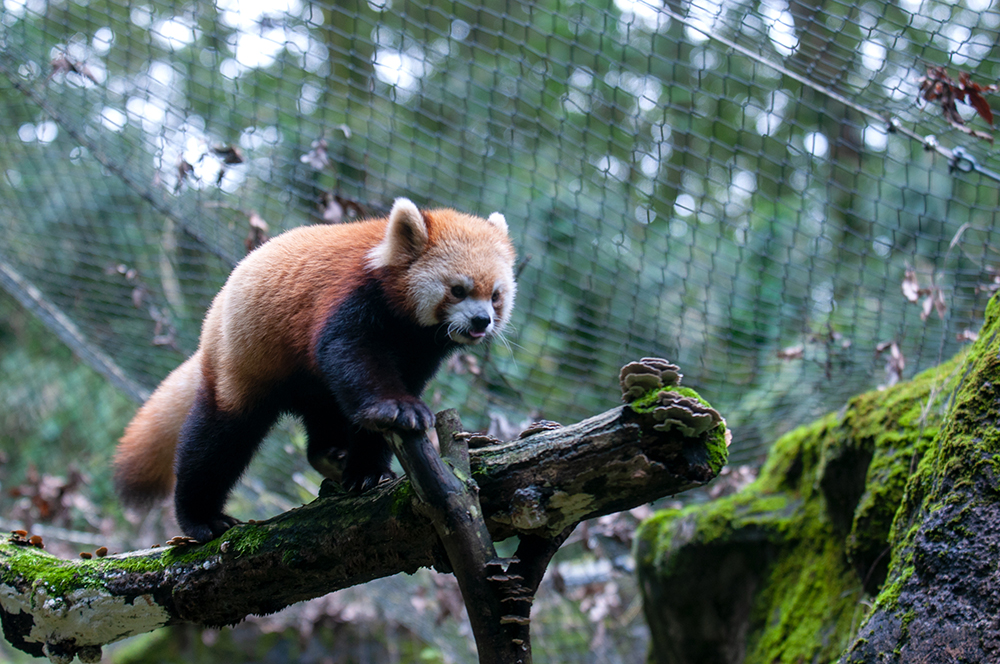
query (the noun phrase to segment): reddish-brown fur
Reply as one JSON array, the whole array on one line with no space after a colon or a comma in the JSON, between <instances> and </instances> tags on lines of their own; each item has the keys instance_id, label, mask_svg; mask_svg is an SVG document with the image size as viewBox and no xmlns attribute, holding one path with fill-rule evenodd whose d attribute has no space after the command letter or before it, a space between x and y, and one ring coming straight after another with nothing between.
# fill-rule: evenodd
<instances>
[{"instance_id":1,"label":"reddish-brown fur","mask_svg":"<svg viewBox=\"0 0 1000 664\"><path fill-rule=\"evenodd\" d=\"M431 297L420 279L428 279L440 268L474 276L479 291L480 279L497 279L498 264L509 274L514 254L505 231L479 219L450 210L423 211L428 237L421 264L400 255L406 248L394 245L373 259L372 250L386 243L387 218L341 225L300 227L276 237L245 258L234 270L205 317L198 351L163 381L127 427L115 456L115 480L121 494L129 503L142 504L170 494L174 484L174 461L179 433L200 387L208 390L220 412L243 411L267 395L272 386L296 372L318 370L315 349L318 336L334 310L377 268L381 268L383 289L398 309L417 318L416 302ZM483 261L483 255L496 256L496 264ZM513 298L512 274L509 297Z\"/></svg>"},{"instance_id":2,"label":"reddish-brown fur","mask_svg":"<svg viewBox=\"0 0 1000 664\"><path fill-rule=\"evenodd\" d=\"M189 410L200 382L201 368L201 353L197 352L165 378L128 425L117 448L114 463L116 470L116 484L128 486L129 495L133 502L141 504L171 494L174 484L174 456L180 429Z\"/></svg>"}]
</instances>

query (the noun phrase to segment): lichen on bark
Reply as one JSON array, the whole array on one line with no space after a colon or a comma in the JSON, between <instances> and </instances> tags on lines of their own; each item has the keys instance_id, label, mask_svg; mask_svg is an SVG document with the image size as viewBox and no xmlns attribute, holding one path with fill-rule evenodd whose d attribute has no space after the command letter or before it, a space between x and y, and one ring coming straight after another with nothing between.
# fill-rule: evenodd
<instances>
[{"instance_id":1,"label":"lichen on bark","mask_svg":"<svg viewBox=\"0 0 1000 664\"><path fill-rule=\"evenodd\" d=\"M997 339L999 302L993 298L978 342L966 353L903 384L854 397L845 407L777 440L756 481L738 494L709 503L662 512L643 524L636 541L636 557L652 639L650 662L677 664L689 662L904 662L953 644L970 661L1000 661L995 615L1000 615L1000 583L991 580L1000 545L1000 439L996 429L1000 408L1000 350Z\"/></svg>"}]
</instances>

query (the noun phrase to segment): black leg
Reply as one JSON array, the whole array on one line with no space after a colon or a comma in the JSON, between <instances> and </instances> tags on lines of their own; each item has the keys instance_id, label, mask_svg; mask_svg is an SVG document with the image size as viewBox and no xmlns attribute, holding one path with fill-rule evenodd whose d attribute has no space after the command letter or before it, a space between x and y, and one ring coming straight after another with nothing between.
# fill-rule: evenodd
<instances>
[{"instance_id":1,"label":"black leg","mask_svg":"<svg viewBox=\"0 0 1000 664\"><path fill-rule=\"evenodd\" d=\"M310 464L325 477L341 484L345 467L347 454L352 438L352 425L340 412L332 395L320 402L312 400L298 403L296 409L302 417L307 437L307 457Z\"/></svg>"},{"instance_id":2,"label":"black leg","mask_svg":"<svg viewBox=\"0 0 1000 664\"><path fill-rule=\"evenodd\" d=\"M275 418L276 413L260 407L245 415L234 415L218 411L204 392L199 392L191 411L180 432L176 462L177 480L175 492L175 508L177 521L185 534L201 542L207 542L219 536L237 522L222 512L229 493L249 464L256 450Z\"/></svg>"},{"instance_id":3,"label":"black leg","mask_svg":"<svg viewBox=\"0 0 1000 664\"><path fill-rule=\"evenodd\" d=\"M346 467L344 473L343 484L348 490L357 491L365 491L374 487L381 481L394 476L390 469L392 453L382 433L366 430L355 431L347 457Z\"/></svg>"},{"instance_id":4,"label":"black leg","mask_svg":"<svg viewBox=\"0 0 1000 664\"><path fill-rule=\"evenodd\" d=\"M344 415L332 393L325 391L321 394L303 395L295 401L295 410L302 416L308 438L307 454L310 464L324 476L341 484L349 490L362 491L374 487L384 478L391 478L391 451L380 433L363 429Z\"/></svg>"}]
</instances>

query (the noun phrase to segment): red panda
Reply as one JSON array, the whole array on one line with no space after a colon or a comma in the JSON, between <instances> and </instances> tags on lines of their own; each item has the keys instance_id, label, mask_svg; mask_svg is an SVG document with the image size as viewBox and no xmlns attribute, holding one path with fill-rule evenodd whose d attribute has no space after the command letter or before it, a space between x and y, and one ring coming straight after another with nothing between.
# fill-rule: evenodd
<instances>
[{"instance_id":1,"label":"red panda","mask_svg":"<svg viewBox=\"0 0 1000 664\"><path fill-rule=\"evenodd\" d=\"M497 212L484 219L446 209L420 211L409 199L397 198L388 217L340 225L300 227L277 236L248 255L236 267L206 313L197 352L165 378L127 427L115 453L115 487L126 504L143 505L174 492L175 514L183 533L203 543L220 535L237 521L223 513L225 502L271 425L283 412L300 416L306 429L308 459L326 475L328 459L345 454L342 482L350 490L368 490L388 474L392 454L381 432L389 427L420 431L433 426L435 416L419 396L447 354L464 345L475 345L500 333L509 320L516 289L513 270L515 256L504 217Z\"/></svg>"}]
</instances>

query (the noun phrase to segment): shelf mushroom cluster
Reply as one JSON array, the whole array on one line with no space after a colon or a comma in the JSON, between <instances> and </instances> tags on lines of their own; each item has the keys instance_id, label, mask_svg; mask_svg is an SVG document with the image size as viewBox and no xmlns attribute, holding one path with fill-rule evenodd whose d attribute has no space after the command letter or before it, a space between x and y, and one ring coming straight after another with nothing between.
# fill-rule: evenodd
<instances>
[{"instance_id":1,"label":"shelf mushroom cluster","mask_svg":"<svg viewBox=\"0 0 1000 664\"><path fill-rule=\"evenodd\" d=\"M675 430L685 436L695 437L703 434L724 422L718 411L702 403L696 398L682 395L672 389L679 387L682 376L679 367L662 358L643 358L638 362L631 362L622 368L620 374L620 383L623 395L623 402L630 403L654 390L662 390L657 394L655 404L651 404L651 415L657 422L653 429L664 432Z\"/></svg>"}]
</instances>

